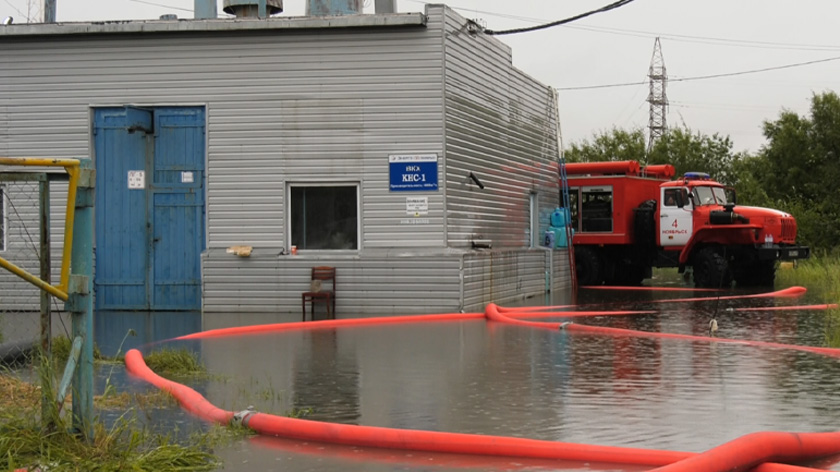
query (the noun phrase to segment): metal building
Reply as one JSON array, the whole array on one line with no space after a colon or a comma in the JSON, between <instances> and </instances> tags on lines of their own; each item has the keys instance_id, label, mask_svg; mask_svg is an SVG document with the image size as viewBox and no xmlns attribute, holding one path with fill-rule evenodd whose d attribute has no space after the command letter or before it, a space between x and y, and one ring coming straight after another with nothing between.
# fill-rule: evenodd
<instances>
[{"instance_id":1,"label":"metal building","mask_svg":"<svg viewBox=\"0 0 840 472\"><path fill-rule=\"evenodd\" d=\"M479 311L487 302L505 303L570 287L568 251L547 251L539 245L551 211L559 205L556 101L550 89L512 66L512 49L497 39L474 33L467 20L443 5L428 5L425 12L330 16L37 24L0 26L0 156L92 157L97 171L95 297L97 309L203 310L207 312L300 312L300 293L308 289L311 266L337 266L339 315ZM61 195L53 195L53 241L61 241ZM6 254L15 246L12 228L5 228ZM247 257L231 252L236 245L253 248ZM0 291L10 288L8 274L0 274ZM4 189L7 200L15 198L13 188Z\"/></svg>"}]
</instances>

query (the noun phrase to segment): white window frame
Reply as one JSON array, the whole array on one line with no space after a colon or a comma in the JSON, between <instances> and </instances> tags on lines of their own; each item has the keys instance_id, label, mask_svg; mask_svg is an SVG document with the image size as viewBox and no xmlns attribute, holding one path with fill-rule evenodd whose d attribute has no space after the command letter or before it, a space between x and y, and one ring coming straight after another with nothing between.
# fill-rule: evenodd
<instances>
[{"instance_id":1,"label":"white window frame","mask_svg":"<svg viewBox=\"0 0 840 472\"><path fill-rule=\"evenodd\" d=\"M348 249L308 249L300 247L296 248L299 254L302 251L309 253L350 253L355 254L361 251L363 244L361 224L362 219L361 206L361 184L357 181L301 181L297 182L288 182L286 189L286 239L287 253L291 251L287 250L293 245L292 236L293 231L292 224L292 192L294 188L338 187L351 187L355 188L356 194L356 248Z\"/></svg>"}]
</instances>

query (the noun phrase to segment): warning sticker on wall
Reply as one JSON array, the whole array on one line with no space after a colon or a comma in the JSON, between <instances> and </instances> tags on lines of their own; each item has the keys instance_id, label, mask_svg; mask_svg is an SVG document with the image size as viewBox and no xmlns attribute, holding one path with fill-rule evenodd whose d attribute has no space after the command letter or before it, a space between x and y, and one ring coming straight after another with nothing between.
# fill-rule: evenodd
<instances>
[{"instance_id":1,"label":"warning sticker on wall","mask_svg":"<svg viewBox=\"0 0 840 472\"><path fill-rule=\"evenodd\" d=\"M419 216L428 214L428 197L406 197L406 213L409 215Z\"/></svg>"},{"instance_id":2,"label":"warning sticker on wall","mask_svg":"<svg viewBox=\"0 0 840 472\"><path fill-rule=\"evenodd\" d=\"M128 189L145 189L145 171L139 170L128 170Z\"/></svg>"}]
</instances>

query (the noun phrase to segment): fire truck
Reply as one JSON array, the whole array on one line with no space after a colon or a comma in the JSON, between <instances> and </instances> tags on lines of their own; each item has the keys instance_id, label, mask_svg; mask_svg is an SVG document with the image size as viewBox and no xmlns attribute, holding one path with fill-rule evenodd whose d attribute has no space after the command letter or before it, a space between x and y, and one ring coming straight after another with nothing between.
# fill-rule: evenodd
<instances>
[{"instance_id":1,"label":"fire truck","mask_svg":"<svg viewBox=\"0 0 840 472\"><path fill-rule=\"evenodd\" d=\"M691 172L676 178L673 165L654 165L643 167L636 161L591 162L566 164L570 194L570 223L574 229L573 242L578 283L582 285L638 285L651 276L653 267L676 267L682 274L691 273L696 286L710 288L730 287L733 282L742 287L774 285L777 262L809 258L810 248L796 245L797 225L793 215L773 209L737 205L734 190L714 181L707 173Z\"/></svg>"}]
</instances>

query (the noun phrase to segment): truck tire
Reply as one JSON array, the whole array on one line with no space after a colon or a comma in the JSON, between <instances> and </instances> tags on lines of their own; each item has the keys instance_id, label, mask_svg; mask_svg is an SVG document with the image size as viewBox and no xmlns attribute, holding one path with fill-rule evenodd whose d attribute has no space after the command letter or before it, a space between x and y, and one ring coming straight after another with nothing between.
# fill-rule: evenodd
<instances>
[{"instance_id":1,"label":"truck tire","mask_svg":"<svg viewBox=\"0 0 840 472\"><path fill-rule=\"evenodd\" d=\"M619 268L619 273L616 274L616 280L620 285L631 286L640 286L646 277L645 267L633 264L622 264Z\"/></svg>"},{"instance_id":2,"label":"truck tire","mask_svg":"<svg viewBox=\"0 0 840 472\"><path fill-rule=\"evenodd\" d=\"M589 285L601 285L603 281L602 268L601 260L597 251L591 248L583 246L575 246L575 265L578 284L582 286Z\"/></svg>"},{"instance_id":3,"label":"truck tire","mask_svg":"<svg viewBox=\"0 0 840 472\"><path fill-rule=\"evenodd\" d=\"M743 267L738 267L735 272L735 281L738 287L773 287L775 283L776 267L775 260L768 260L766 261L755 261Z\"/></svg>"},{"instance_id":4,"label":"truck tire","mask_svg":"<svg viewBox=\"0 0 840 472\"><path fill-rule=\"evenodd\" d=\"M694 259L693 270L695 285L702 288L727 288L731 286L733 278L729 265L726 259L712 247L708 247L699 250Z\"/></svg>"},{"instance_id":5,"label":"truck tire","mask_svg":"<svg viewBox=\"0 0 840 472\"><path fill-rule=\"evenodd\" d=\"M634 209L634 219L633 223L634 239L636 243L645 246L652 246L656 244L657 232L656 234L655 215L657 202L654 200L647 200Z\"/></svg>"}]
</instances>

